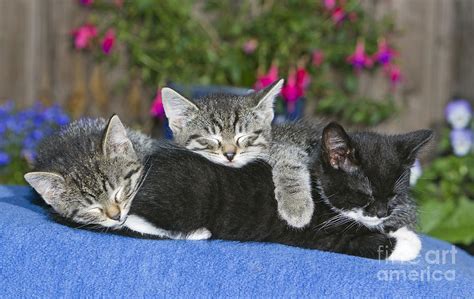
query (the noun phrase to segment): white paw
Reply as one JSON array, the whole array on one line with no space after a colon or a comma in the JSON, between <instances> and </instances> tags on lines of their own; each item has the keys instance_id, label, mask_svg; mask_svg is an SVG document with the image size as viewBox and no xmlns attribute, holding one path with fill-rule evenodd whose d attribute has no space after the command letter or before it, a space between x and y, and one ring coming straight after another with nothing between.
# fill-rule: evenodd
<instances>
[{"instance_id":1,"label":"white paw","mask_svg":"<svg viewBox=\"0 0 474 299\"><path fill-rule=\"evenodd\" d=\"M284 220L291 226L297 228L302 228L309 224L312 218L314 211L314 203L311 197L304 196L297 198L285 198L285 200L278 200L278 210L280 217Z\"/></svg>"},{"instance_id":2,"label":"white paw","mask_svg":"<svg viewBox=\"0 0 474 299\"><path fill-rule=\"evenodd\" d=\"M205 240L211 238L212 234L208 229L204 228L200 228L190 233L186 236L186 240Z\"/></svg>"},{"instance_id":3,"label":"white paw","mask_svg":"<svg viewBox=\"0 0 474 299\"><path fill-rule=\"evenodd\" d=\"M397 261L409 261L415 259L419 255L422 245L420 240L418 236L414 232L410 230L406 227L403 227L394 232L390 232L388 235L396 239L395 247L393 251L388 258L388 260Z\"/></svg>"}]
</instances>

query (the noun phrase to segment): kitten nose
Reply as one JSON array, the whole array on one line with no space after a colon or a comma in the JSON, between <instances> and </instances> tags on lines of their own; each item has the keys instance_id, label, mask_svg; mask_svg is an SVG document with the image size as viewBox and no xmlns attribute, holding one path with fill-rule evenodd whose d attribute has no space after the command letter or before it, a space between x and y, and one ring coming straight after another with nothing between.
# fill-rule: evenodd
<instances>
[{"instance_id":1,"label":"kitten nose","mask_svg":"<svg viewBox=\"0 0 474 299\"><path fill-rule=\"evenodd\" d=\"M235 155L235 152L227 152L223 154L225 155L224 156L230 161L232 161Z\"/></svg>"},{"instance_id":2,"label":"kitten nose","mask_svg":"<svg viewBox=\"0 0 474 299\"><path fill-rule=\"evenodd\" d=\"M388 213L386 205L382 205L384 206L379 206L379 207L376 211L376 213L377 217L382 218L387 216L387 211Z\"/></svg>"},{"instance_id":3,"label":"kitten nose","mask_svg":"<svg viewBox=\"0 0 474 299\"><path fill-rule=\"evenodd\" d=\"M111 219L116 221L120 220L121 214L120 208L119 207L114 205L114 206L109 207L106 211L107 216Z\"/></svg>"},{"instance_id":4,"label":"kitten nose","mask_svg":"<svg viewBox=\"0 0 474 299\"><path fill-rule=\"evenodd\" d=\"M230 144L225 144L223 148L223 153L226 158L230 161L232 161L234 158L236 154L237 149L234 145Z\"/></svg>"},{"instance_id":5,"label":"kitten nose","mask_svg":"<svg viewBox=\"0 0 474 299\"><path fill-rule=\"evenodd\" d=\"M376 212L377 217L382 218L386 216L386 211L382 211L380 210Z\"/></svg>"}]
</instances>

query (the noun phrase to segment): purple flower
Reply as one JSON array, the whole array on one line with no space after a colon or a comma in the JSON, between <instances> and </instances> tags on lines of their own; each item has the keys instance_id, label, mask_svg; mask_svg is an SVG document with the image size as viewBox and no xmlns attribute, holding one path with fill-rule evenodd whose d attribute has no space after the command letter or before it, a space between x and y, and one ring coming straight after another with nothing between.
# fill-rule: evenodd
<instances>
[{"instance_id":1,"label":"purple flower","mask_svg":"<svg viewBox=\"0 0 474 299\"><path fill-rule=\"evenodd\" d=\"M389 45L385 38L383 38L379 40L378 45L378 50L373 56L374 60L383 65L386 65L392 62L393 58L397 55L397 52L389 46Z\"/></svg>"},{"instance_id":2,"label":"purple flower","mask_svg":"<svg viewBox=\"0 0 474 299\"><path fill-rule=\"evenodd\" d=\"M467 100L461 99L451 101L446 107L445 110L445 115L446 119L451 126L455 129L461 129L467 127L471 119L472 115L472 109L470 104Z\"/></svg>"},{"instance_id":3,"label":"purple flower","mask_svg":"<svg viewBox=\"0 0 474 299\"><path fill-rule=\"evenodd\" d=\"M450 139L454 154L458 156L464 156L469 153L472 147L473 139L473 133L471 130L467 129L455 129L450 132Z\"/></svg>"},{"instance_id":4,"label":"purple flower","mask_svg":"<svg viewBox=\"0 0 474 299\"><path fill-rule=\"evenodd\" d=\"M346 59L347 62L353 66L356 71L359 71L364 68L369 68L372 66L373 62L371 58L366 54L365 49L365 43L361 40L359 40L356 45L354 52L349 56Z\"/></svg>"},{"instance_id":5,"label":"purple flower","mask_svg":"<svg viewBox=\"0 0 474 299\"><path fill-rule=\"evenodd\" d=\"M413 165L410 170L410 185L413 186L414 186L422 174L422 168L420 163L418 159L416 159Z\"/></svg>"},{"instance_id":6,"label":"purple flower","mask_svg":"<svg viewBox=\"0 0 474 299\"><path fill-rule=\"evenodd\" d=\"M0 166L5 166L9 164L10 162L10 157L7 153L3 152L0 152Z\"/></svg>"}]
</instances>

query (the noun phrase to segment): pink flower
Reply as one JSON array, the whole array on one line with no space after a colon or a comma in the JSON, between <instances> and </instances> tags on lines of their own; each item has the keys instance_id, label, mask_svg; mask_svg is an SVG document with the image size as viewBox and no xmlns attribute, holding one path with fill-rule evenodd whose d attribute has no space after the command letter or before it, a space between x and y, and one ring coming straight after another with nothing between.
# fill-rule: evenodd
<instances>
[{"instance_id":1,"label":"pink flower","mask_svg":"<svg viewBox=\"0 0 474 299\"><path fill-rule=\"evenodd\" d=\"M307 72L305 68L301 67L300 66L297 70L296 75L296 85L301 89L301 93L303 96L304 91L308 86L310 84L311 80L309 73Z\"/></svg>"},{"instance_id":2,"label":"pink flower","mask_svg":"<svg viewBox=\"0 0 474 299\"><path fill-rule=\"evenodd\" d=\"M79 2L80 4L85 6L89 6L93 4L94 0L79 0Z\"/></svg>"},{"instance_id":3,"label":"pink flower","mask_svg":"<svg viewBox=\"0 0 474 299\"><path fill-rule=\"evenodd\" d=\"M315 50L314 50L312 54L312 64L317 67L319 67L324 61L324 54L322 50L317 50L319 49Z\"/></svg>"},{"instance_id":4,"label":"pink flower","mask_svg":"<svg viewBox=\"0 0 474 299\"><path fill-rule=\"evenodd\" d=\"M258 45L258 40L253 38L248 40L244 43L244 44L242 48L245 53L248 54L252 54L256 49Z\"/></svg>"},{"instance_id":5,"label":"pink flower","mask_svg":"<svg viewBox=\"0 0 474 299\"><path fill-rule=\"evenodd\" d=\"M342 7L337 7L332 11L331 16L332 19L335 24L338 24L343 21L346 16L346 13Z\"/></svg>"},{"instance_id":6,"label":"pink flower","mask_svg":"<svg viewBox=\"0 0 474 299\"><path fill-rule=\"evenodd\" d=\"M332 10L335 6L336 4L336 0L323 0L324 7L328 10Z\"/></svg>"},{"instance_id":7,"label":"pink flower","mask_svg":"<svg viewBox=\"0 0 474 299\"><path fill-rule=\"evenodd\" d=\"M105 34L103 39L102 42L102 48L103 52L107 55L110 54L111 51L116 39L115 32L113 29L109 29Z\"/></svg>"},{"instance_id":8,"label":"pink flower","mask_svg":"<svg viewBox=\"0 0 474 299\"><path fill-rule=\"evenodd\" d=\"M389 79L391 83L391 85L393 89L397 87L403 79L403 77L401 73L401 71L398 65L392 64L387 64L384 68L387 76Z\"/></svg>"},{"instance_id":9,"label":"pink flower","mask_svg":"<svg viewBox=\"0 0 474 299\"><path fill-rule=\"evenodd\" d=\"M385 65L390 64L394 57L398 55L396 51L389 46L385 38L383 38L379 40L378 45L378 50L373 56L374 59L379 63L383 65Z\"/></svg>"},{"instance_id":10,"label":"pink flower","mask_svg":"<svg viewBox=\"0 0 474 299\"><path fill-rule=\"evenodd\" d=\"M258 91L270 85L278 79L278 67L274 64L272 64L267 74L262 75L257 78L257 81L254 86L254 89Z\"/></svg>"},{"instance_id":11,"label":"pink flower","mask_svg":"<svg viewBox=\"0 0 474 299\"><path fill-rule=\"evenodd\" d=\"M157 91L156 95L153 101L150 111L150 113L153 117L162 119L165 115L165 113L163 105L161 92L161 88L158 88Z\"/></svg>"},{"instance_id":12,"label":"pink flower","mask_svg":"<svg viewBox=\"0 0 474 299\"><path fill-rule=\"evenodd\" d=\"M300 85L298 87L297 75L294 70L291 70L288 76L288 78L285 86L281 89L281 94L283 98L287 103L287 109L290 113L294 112L296 103L298 100L303 94L303 90Z\"/></svg>"},{"instance_id":13,"label":"pink flower","mask_svg":"<svg viewBox=\"0 0 474 299\"><path fill-rule=\"evenodd\" d=\"M97 36L97 29L94 25L88 24L86 24L82 26L77 28L72 31L72 35L74 36L74 44L76 49L83 49L89 46L90 40Z\"/></svg>"},{"instance_id":14,"label":"pink flower","mask_svg":"<svg viewBox=\"0 0 474 299\"><path fill-rule=\"evenodd\" d=\"M356 71L359 71L364 68L368 68L372 66L373 63L371 58L365 53L365 45L363 41L358 41L355 49L354 53L347 57L347 59L346 59L348 63L352 64Z\"/></svg>"}]
</instances>

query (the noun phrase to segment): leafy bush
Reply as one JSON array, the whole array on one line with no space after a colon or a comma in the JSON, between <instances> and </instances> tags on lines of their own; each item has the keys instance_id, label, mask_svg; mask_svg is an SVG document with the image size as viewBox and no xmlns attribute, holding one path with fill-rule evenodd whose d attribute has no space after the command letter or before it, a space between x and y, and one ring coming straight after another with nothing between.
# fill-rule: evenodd
<instances>
[{"instance_id":1,"label":"leafy bush","mask_svg":"<svg viewBox=\"0 0 474 299\"><path fill-rule=\"evenodd\" d=\"M293 91L282 95L288 110L294 109L294 102L303 96L310 100L322 100L316 107L318 113L334 116L341 116L341 102L350 109L342 113L347 122L368 125L379 123L393 114L394 106L390 100L361 98L358 88L359 74L381 67L394 88L401 78L400 71L395 62L397 54L388 42L393 27L389 17L378 22L365 12L357 0L343 0L227 1L208 0L199 2L188 0L179 1L161 0L113 1L90 0L81 2L90 13L85 24L74 30L74 40L77 49L89 51L101 59L107 57L109 62L117 62L119 54L113 49L115 40L126 49L131 72L139 74L152 91L164 85L170 80L183 83L216 84L249 87L267 75L272 68L277 70L276 77L286 77L288 90ZM299 73L307 76L304 86L297 84ZM386 90L389 99L390 90Z\"/></svg>"},{"instance_id":2,"label":"leafy bush","mask_svg":"<svg viewBox=\"0 0 474 299\"><path fill-rule=\"evenodd\" d=\"M472 111L469 102L462 100L450 102L446 110L447 119L453 129L447 129L443 131L438 151L440 156L433 161L423 172L414 189L414 194L420 205L420 221L421 231L442 239L455 243L469 244L474 242L474 159L471 117Z\"/></svg>"}]
</instances>

